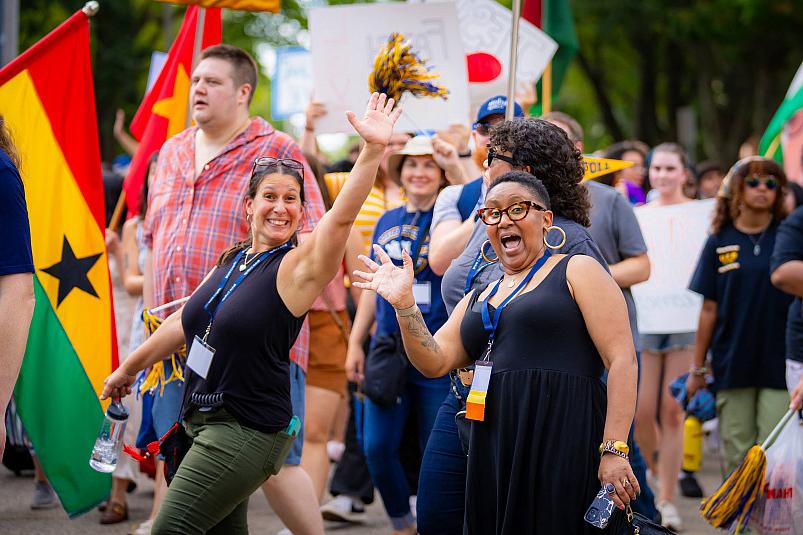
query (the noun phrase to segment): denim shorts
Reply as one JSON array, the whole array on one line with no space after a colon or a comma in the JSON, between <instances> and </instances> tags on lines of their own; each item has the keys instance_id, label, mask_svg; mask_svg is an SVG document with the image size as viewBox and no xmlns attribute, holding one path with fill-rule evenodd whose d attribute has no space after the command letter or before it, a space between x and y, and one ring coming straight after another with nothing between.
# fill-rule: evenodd
<instances>
[{"instance_id":1,"label":"denim shorts","mask_svg":"<svg viewBox=\"0 0 803 535\"><path fill-rule=\"evenodd\" d=\"M642 351L648 351L656 353L665 353L671 351L686 349L694 346L696 333L694 332L685 332L683 333L659 334L641 334L640 336Z\"/></svg>"},{"instance_id":2,"label":"denim shorts","mask_svg":"<svg viewBox=\"0 0 803 535\"><path fill-rule=\"evenodd\" d=\"M302 452L305 408L305 395L306 379L304 371L294 362L290 361L290 368L291 401L293 414L300 419L300 429L286 458L284 464L295 466L300 465Z\"/></svg>"}]
</instances>

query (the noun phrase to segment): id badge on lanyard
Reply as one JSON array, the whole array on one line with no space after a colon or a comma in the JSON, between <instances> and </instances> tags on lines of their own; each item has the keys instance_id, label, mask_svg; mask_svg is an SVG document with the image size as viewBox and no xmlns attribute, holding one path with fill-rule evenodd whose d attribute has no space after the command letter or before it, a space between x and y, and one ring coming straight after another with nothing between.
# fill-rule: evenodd
<instances>
[{"instance_id":1,"label":"id badge on lanyard","mask_svg":"<svg viewBox=\"0 0 803 535\"><path fill-rule=\"evenodd\" d=\"M431 303L431 285L430 281L419 281L415 280L413 286L413 294L415 301L423 315L430 311Z\"/></svg>"},{"instance_id":2,"label":"id badge on lanyard","mask_svg":"<svg viewBox=\"0 0 803 535\"><path fill-rule=\"evenodd\" d=\"M209 345L201 338L196 334L189 352L186 363L191 370L206 380L216 349Z\"/></svg>"},{"instance_id":3,"label":"id badge on lanyard","mask_svg":"<svg viewBox=\"0 0 803 535\"><path fill-rule=\"evenodd\" d=\"M496 332L503 309L532 279L535 274L546 262L551 255L548 249L542 257L538 260L518 286L503 300L491 316L489 305L489 301L497 292L502 279L498 279L493 288L481 305L483 325L489 335L487 350L484 359L475 362L475 368L466 406L466 418L475 421L484 421L487 394L489 389L491 375L493 364L490 357L494 342Z\"/></svg>"}]
</instances>

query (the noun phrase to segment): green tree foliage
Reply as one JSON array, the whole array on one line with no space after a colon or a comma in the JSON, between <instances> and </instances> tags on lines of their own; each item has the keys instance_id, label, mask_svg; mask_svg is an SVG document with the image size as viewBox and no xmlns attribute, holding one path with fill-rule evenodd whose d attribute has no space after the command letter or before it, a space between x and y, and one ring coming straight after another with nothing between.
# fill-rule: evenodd
<instances>
[{"instance_id":1,"label":"green tree foliage","mask_svg":"<svg viewBox=\"0 0 803 535\"><path fill-rule=\"evenodd\" d=\"M570 75L569 86L556 105L579 117L589 127L591 148L599 148L609 141L636 137L650 143L678 139L678 110L691 109L697 118L698 142L694 149L699 158L717 158L728 164L736 158L739 145L752 134L761 134L780 102L803 57L803 10L797 0L608 0L573 0L572 4L581 46L575 65L585 76ZM584 98L593 97L594 106L590 106Z\"/></svg>"}]
</instances>

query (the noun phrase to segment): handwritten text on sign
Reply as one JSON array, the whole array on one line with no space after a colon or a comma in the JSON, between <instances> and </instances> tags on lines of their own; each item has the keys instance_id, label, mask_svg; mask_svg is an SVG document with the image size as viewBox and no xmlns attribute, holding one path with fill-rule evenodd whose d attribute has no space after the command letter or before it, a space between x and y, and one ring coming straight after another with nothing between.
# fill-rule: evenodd
<instances>
[{"instance_id":1,"label":"handwritten text on sign","mask_svg":"<svg viewBox=\"0 0 803 535\"><path fill-rule=\"evenodd\" d=\"M651 268L650 279L631 288L637 309L639 331L646 334L694 332L697 328L702 299L699 295L688 290L688 285L709 232L714 204L714 199L661 207L645 206L636 208L635 212L647 245Z\"/></svg>"}]
</instances>

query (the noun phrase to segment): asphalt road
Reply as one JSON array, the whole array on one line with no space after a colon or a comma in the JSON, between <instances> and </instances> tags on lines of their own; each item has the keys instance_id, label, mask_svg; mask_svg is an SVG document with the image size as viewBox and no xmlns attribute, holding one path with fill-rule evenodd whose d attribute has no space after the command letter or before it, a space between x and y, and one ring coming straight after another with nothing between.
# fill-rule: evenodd
<instances>
[{"instance_id":1,"label":"asphalt road","mask_svg":"<svg viewBox=\"0 0 803 535\"><path fill-rule=\"evenodd\" d=\"M139 486L129 497L130 521L115 525L103 526L98 523L100 512L93 511L71 521L60 508L41 511L31 510L29 506L34 486L32 475L18 477L0 466L0 534L29 535L124 535L147 518L150 508L153 486L150 480L144 477ZM341 525L327 522L326 533L349 535L389 534L391 530L380 501L378 500L367 510L367 522L363 525ZM252 533L275 535L283 526L268 505L260 491L251 496L249 511L249 526ZM683 533L697 535L722 533L706 525L697 515L698 500L679 498L677 504L683 517L686 528ZM705 491L712 492L720 480L719 458L709 453L706 457L699 479Z\"/></svg>"}]
</instances>

